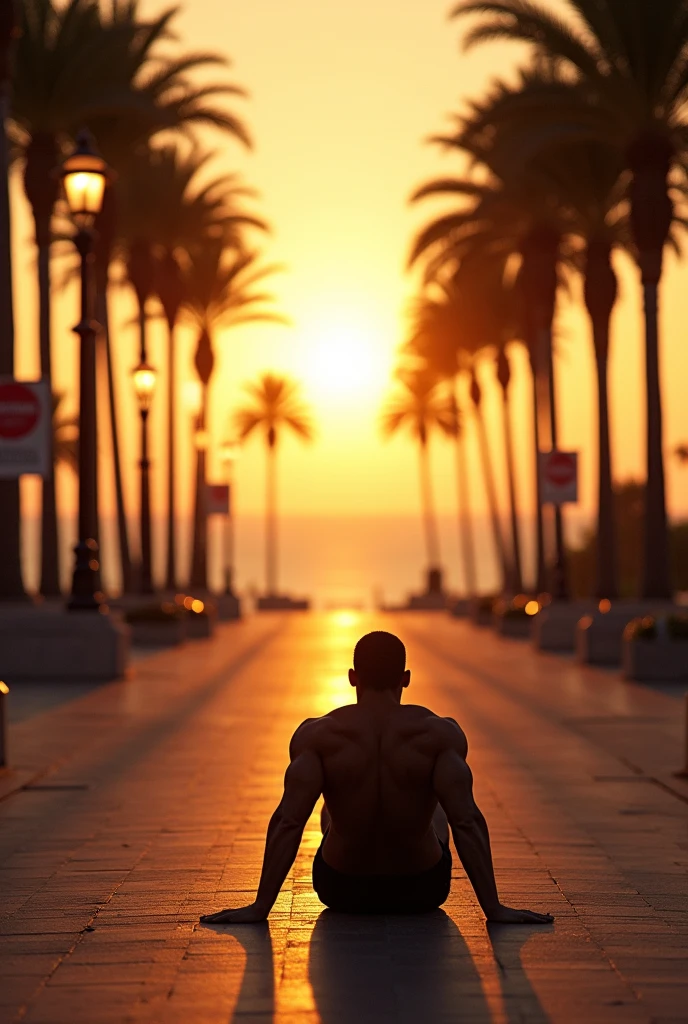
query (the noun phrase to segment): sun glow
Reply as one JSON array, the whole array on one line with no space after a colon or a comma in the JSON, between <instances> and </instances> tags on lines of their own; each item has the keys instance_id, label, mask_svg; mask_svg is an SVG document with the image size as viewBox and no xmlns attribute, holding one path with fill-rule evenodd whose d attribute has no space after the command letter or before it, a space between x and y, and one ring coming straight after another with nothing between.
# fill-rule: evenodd
<instances>
[{"instance_id":1,"label":"sun glow","mask_svg":"<svg viewBox=\"0 0 688 1024\"><path fill-rule=\"evenodd\" d=\"M318 395L331 399L349 399L355 396L368 396L382 390L388 381L389 369L385 349L372 327L364 323L344 322L325 325L314 333L307 348L305 375L307 382Z\"/></svg>"}]
</instances>

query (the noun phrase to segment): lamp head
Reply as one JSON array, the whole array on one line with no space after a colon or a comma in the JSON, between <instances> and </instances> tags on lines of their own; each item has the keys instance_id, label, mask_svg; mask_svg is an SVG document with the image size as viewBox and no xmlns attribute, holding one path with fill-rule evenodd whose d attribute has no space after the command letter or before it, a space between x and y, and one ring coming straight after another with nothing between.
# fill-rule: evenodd
<instances>
[{"instance_id":1,"label":"lamp head","mask_svg":"<svg viewBox=\"0 0 688 1024\"><path fill-rule=\"evenodd\" d=\"M71 216L78 228L83 230L91 227L102 206L104 191L109 176L107 164L98 153L92 135L86 130L82 130L78 135L74 152L64 160L60 169L60 174Z\"/></svg>"},{"instance_id":2,"label":"lamp head","mask_svg":"<svg viewBox=\"0 0 688 1024\"><path fill-rule=\"evenodd\" d=\"M151 366L145 362L141 362L136 366L132 372L135 392L141 412L147 412L150 408L156 384L157 376L157 371Z\"/></svg>"}]
</instances>

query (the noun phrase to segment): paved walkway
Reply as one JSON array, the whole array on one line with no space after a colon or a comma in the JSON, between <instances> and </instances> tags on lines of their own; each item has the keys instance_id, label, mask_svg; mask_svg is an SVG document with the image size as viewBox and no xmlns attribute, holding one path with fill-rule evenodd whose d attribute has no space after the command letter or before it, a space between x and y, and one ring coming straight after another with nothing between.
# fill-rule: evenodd
<instances>
[{"instance_id":1,"label":"paved walkway","mask_svg":"<svg viewBox=\"0 0 688 1024\"><path fill-rule=\"evenodd\" d=\"M215 638L139 661L130 680L98 688L40 713L26 713L12 729L12 756L18 772L1 780L6 789L26 784L0 802L0 1022L214 1024L243 1021L289 1024L456 1024L575 1022L587 1024L675 1024L688 1022L688 786L671 775L682 759L683 697L620 682L612 672L586 670L439 615L379 616L337 613L327 615L267 616L227 627ZM338 917L324 911L309 887L310 862L319 839L314 815L295 867L268 925L216 929L199 925L198 914L251 899L258 878L265 825L279 795L289 735L301 719L352 699L345 674L357 636L380 625L400 631L409 649L415 699L459 718L468 733L478 799L492 830L499 885L505 901L556 913L555 925L532 929L487 927L459 866L446 910L423 918L373 919Z\"/></svg>"}]
</instances>

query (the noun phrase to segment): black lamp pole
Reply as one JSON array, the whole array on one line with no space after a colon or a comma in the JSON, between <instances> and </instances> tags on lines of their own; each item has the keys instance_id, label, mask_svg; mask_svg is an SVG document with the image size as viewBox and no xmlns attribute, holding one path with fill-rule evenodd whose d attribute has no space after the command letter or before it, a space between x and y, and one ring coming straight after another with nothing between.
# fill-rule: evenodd
<instances>
[{"instance_id":1,"label":"black lamp pole","mask_svg":"<svg viewBox=\"0 0 688 1024\"><path fill-rule=\"evenodd\" d=\"M74 329L80 340L80 375L78 529L78 542L74 550L76 557L68 609L76 611L99 611L104 597L98 588L99 554L97 540L97 441L96 386L96 341L97 325L92 315L93 305L92 278L93 247L92 218L98 210L88 208L86 198L83 209L75 208L68 181L70 175L78 175L81 165L87 169L84 173L105 179L105 165L101 160L99 169L95 169L99 161L87 132L79 134L76 153L64 163L63 177L71 210L78 226L75 243L81 262L81 319Z\"/></svg>"},{"instance_id":2,"label":"black lamp pole","mask_svg":"<svg viewBox=\"0 0 688 1024\"><path fill-rule=\"evenodd\" d=\"M149 474L150 462L148 456L148 410L141 408L141 458L140 462L141 476L141 506L140 510L141 554L142 561L141 568L141 592L145 594L153 593L152 576L150 487Z\"/></svg>"}]
</instances>

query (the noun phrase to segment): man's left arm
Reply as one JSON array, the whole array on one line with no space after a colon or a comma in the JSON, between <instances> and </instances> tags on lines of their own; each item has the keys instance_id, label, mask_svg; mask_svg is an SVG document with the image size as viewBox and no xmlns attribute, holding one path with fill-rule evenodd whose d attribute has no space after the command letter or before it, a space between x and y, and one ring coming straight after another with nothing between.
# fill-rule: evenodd
<instances>
[{"instance_id":1,"label":"man's left arm","mask_svg":"<svg viewBox=\"0 0 688 1024\"><path fill-rule=\"evenodd\" d=\"M248 923L265 921L296 858L305 826L322 791L323 783L322 763L316 751L303 745L299 751L294 751L292 759L285 775L284 794L269 823L261 876L255 902L246 907L226 910L200 918L205 923Z\"/></svg>"}]
</instances>

